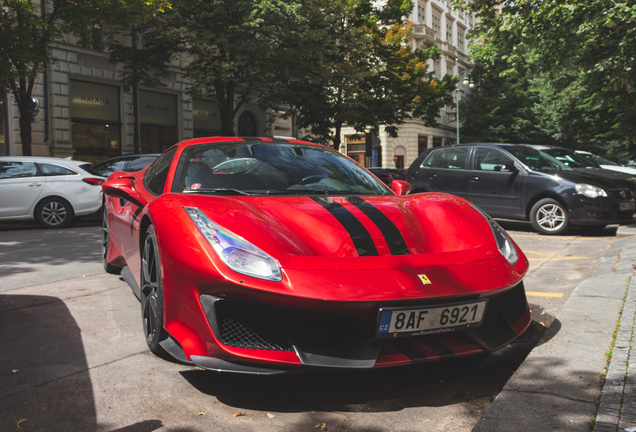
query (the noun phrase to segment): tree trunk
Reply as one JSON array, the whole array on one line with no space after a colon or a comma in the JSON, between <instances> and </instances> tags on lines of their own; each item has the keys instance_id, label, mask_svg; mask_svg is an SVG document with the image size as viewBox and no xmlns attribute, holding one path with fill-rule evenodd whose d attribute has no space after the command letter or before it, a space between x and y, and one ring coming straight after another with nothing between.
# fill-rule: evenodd
<instances>
[{"instance_id":1,"label":"tree trunk","mask_svg":"<svg viewBox=\"0 0 636 432\"><path fill-rule=\"evenodd\" d=\"M29 80L28 86L25 78L20 78L20 87L17 95L16 100L20 114L19 124L20 126L20 134L22 145L22 156L32 156L32 151L31 147L32 139L32 122L33 114L31 108L32 103L31 99L34 80Z\"/></svg>"},{"instance_id":2,"label":"tree trunk","mask_svg":"<svg viewBox=\"0 0 636 432\"><path fill-rule=\"evenodd\" d=\"M234 88L231 83L225 84L222 81L218 80L214 82L217 98L220 103L221 125L221 129L220 136L235 136L233 125L235 112L234 109Z\"/></svg>"},{"instance_id":3,"label":"tree trunk","mask_svg":"<svg viewBox=\"0 0 636 432\"><path fill-rule=\"evenodd\" d=\"M341 123L337 123L335 126L335 133L333 137L333 148L337 151L339 151L341 140L340 136L342 125Z\"/></svg>"}]
</instances>

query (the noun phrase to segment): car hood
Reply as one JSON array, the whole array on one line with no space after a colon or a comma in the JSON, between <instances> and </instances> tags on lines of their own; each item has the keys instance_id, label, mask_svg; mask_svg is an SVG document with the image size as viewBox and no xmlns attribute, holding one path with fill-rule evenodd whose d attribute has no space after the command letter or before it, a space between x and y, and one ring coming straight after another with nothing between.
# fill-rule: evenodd
<instances>
[{"instance_id":1,"label":"car hood","mask_svg":"<svg viewBox=\"0 0 636 432\"><path fill-rule=\"evenodd\" d=\"M207 215L210 220L244 239L279 260L281 265L293 268L328 268L341 267L343 260L349 260L354 268L403 267L422 265L436 265L477 261L501 256L488 221L465 200L448 194L430 193L402 196L326 197L282 197L216 196L188 194L168 194L165 199L174 207L197 207Z\"/></svg>"},{"instance_id":2,"label":"car hood","mask_svg":"<svg viewBox=\"0 0 636 432\"><path fill-rule=\"evenodd\" d=\"M570 171L541 171L539 172L560 177L575 183L585 183L605 189L621 189L628 188L632 190L636 190L636 182L633 176L596 168L581 168Z\"/></svg>"}]
</instances>

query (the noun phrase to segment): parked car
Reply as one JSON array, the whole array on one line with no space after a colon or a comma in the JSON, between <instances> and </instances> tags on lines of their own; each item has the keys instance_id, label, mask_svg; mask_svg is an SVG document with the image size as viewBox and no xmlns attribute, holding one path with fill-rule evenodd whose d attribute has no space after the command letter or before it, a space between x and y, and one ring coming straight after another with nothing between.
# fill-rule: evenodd
<instances>
[{"instance_id":1,"label":"parked car","mask_svg":"<svg viewBox=\"0 0 636 432\"><path fill-rule=\"evenodd\" d=\"M573 225L594 229L600 229L608 224L632 222L635 206L630 182L608 178L597 174L600 170L578 171L531 145L473 143L449 147L430 149L421 154L411 165L408 171L407 181L412 184L412 193L427 192L447 192L467 199L477 205L493 217L520 220L529 220L536 231L546 234L561 234Z\"/></svg>"},{"instance_id":2,"label":"parked car","mask_svg":"<svg viewBox=\"0 0 636 432\"><path fill-rule=\"evenodd\" d=\"M537 330L532 324L523 284L529 260L499 225L467 201L445 194L407 195L408 183L394 180L392 190L351 159L328 147L296 140L218 137L187 140L168 149L152 166L135 174L114 172L105 183L104 264L106 271L120 273L141 302L143 329L149 349L156 354L166 351L180 361L211 370L260 374L327 368L355 370L397 366L493 351Z\"/></svg>"},{"instance_id":3,"label":"parked car","mask_svg":"<svg viewBox=\"0 0 636 432\"><path fill-rule=\"evenodd\" d=\"M91 171L106 178L111 174L116 171L136 172L152 164L161 154L159 153L148 153L146 154L130 154L113 157L99 162L91 166Z\"/></svg>"},{"instance_id":4,"label":"parked car","mask_svg":"<svg viewBox=\"0 0 636 432\"><path fill-rule=\"evenodd\" d=\"M593 160L582 155L573 150L561 147L554 146L532 145L533 148L544 152L552 156L561 162L576 170L594 174L603 177L610 179L628 182L633 193L636 197L636 178L632 175L612 170L605 169L598 163Z\"/></svg>"},{"instance_id":5,"label":"parked car","mask_svg":"<svg viewBox=\"0 0 636 432\"><path fill-rule=\"evenodd\" d=\"M597 155L590 152L579 150L575 150L575 153L580 155L599 165L603 169L611 170L623 173L632 175L636 175L636 168L622 165Z\"/></svg>"},{"instance_id":6,"label":"parked car","mask_svg":"<svg viewBox=\"0 0 636 432\"><path fill-rule=\"evenodd\" d=\"M393 180L405 180L406 170L402 169L393 168L387 167L371 167L366 169L370 171L383 182L387 185L390 186Z\"/></svg>"},{"instance_id":7,"label":"parked car","mask_svg":"<svg viewBox=\"0 0 636 432\"><path fill-rule=\"evenodd\" d=\"M0 158L0 221L34 219L46 228L61 228L69 225L75 218L94 213L102 206L102 196L101 185L105 178L88 172L89 163L65 159L46 157L26 157L8 156Z\"/></svg>"}]
</instances>

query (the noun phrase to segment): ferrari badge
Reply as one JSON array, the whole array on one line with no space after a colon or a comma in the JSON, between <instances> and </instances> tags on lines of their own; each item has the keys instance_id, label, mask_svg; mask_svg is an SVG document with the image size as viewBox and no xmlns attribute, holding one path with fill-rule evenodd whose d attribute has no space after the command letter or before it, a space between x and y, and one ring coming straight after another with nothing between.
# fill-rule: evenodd
<instances>
[{"instance_id":1,"label":"ferrari badge","mask_svg":"<svg viewBox=\"0 0 636 432\"><path fill-rule=\"evenodd\" d=\"M421 280L423 284L427 285L428 284L432 284L432 283L429 279L425 274L421 274L417 276L421 279Z\"/></svg>"}]
</instances>

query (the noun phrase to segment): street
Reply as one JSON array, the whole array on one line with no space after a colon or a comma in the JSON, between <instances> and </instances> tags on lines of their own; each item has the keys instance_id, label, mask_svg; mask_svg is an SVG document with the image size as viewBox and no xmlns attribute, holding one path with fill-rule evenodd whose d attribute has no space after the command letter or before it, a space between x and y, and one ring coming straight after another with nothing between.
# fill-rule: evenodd
<instances>
[{"instance_id":1,"label":"street","mask_svg":"<svg viewBox=\"0 0 636 432\"><path fill-rule=\"evenodd\" d=\"M0 352L0 430L50 431L192 431L215 430L240 431L317 431L322 423L328 431L470 431L532 348L526 344L515 345L486 358L472 358L364 372L319 372L263 377L210 372L157 357L148 351L142 334L139 302L121 277L104 273L101 261L101 227L98 222L88 220L73 228L46 231L30 224L0 226L0 340L4 349ZM544 236L534 233L528 223L500 221L525 252L531 263L525 284L534 320L549 327L575 287L594 272L615 239L616 226L591 235L575 228L562 236Z\"/></svg>"}]
</instances>

